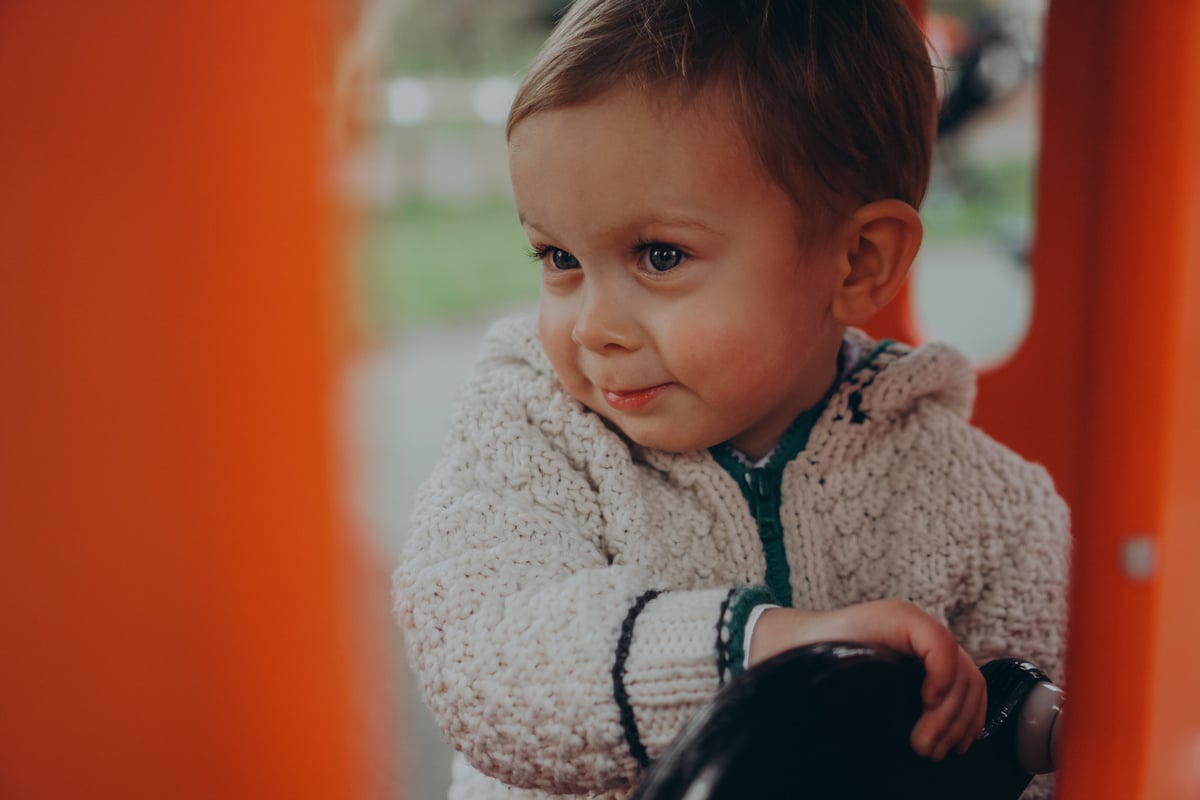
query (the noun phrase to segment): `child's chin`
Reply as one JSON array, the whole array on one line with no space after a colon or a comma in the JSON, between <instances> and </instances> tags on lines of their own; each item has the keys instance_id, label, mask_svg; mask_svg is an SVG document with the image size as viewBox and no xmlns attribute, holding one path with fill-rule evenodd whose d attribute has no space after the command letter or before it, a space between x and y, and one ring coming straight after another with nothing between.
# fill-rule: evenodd
<instances>
[{"instance_id":1,"label":"child's chin","mask_svg":"<svg viewBox=\"0 0 1200 800\"><path fill-rule=\"evenodd\" d=\"M673 453L683 453L704 450L725 440L705 441L696 436L694 431L682 431L678 425L668 425L665 431L660 426L648 424L622 424L614 419L611 410L607 408L599 408L585 402L586 407L603 421L606 427L626 440L644 448Z\"/></svg>"},{"instance_id":2,"label":"child's chin","mask_svg":"<svg viewBox=\"0 0 1200 800\"><path fill-rule=\"evenodd\" d=\"M701 440L694 436L685 435L678 431L663 432L657 431L622 430L618 428L624 436L642 447L672 453L683 453L704 450L718 442L709 443ZM618 427L610 423L613 428Z\"/></svg>"}]
</instances>

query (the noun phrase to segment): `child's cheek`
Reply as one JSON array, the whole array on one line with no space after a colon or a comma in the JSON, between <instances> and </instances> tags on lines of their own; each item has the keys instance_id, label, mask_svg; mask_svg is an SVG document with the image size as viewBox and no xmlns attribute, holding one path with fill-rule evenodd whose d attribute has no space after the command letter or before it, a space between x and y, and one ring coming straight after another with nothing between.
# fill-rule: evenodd
<instances>
[{"instance_id":1,"label":"child's cheek","mask_svg":"<svg viewBox=\"0 0 1200 800\"><path fill-rule=\"evenodd\" d=\"M742 331L714 326L705 327L677 340L678 344L675 351L678 376L686 382L713 387L725 386L723 393L749 393L759 391L769 382L770 370L766 369L751 338Z\"/></svg>"}]
</instances>

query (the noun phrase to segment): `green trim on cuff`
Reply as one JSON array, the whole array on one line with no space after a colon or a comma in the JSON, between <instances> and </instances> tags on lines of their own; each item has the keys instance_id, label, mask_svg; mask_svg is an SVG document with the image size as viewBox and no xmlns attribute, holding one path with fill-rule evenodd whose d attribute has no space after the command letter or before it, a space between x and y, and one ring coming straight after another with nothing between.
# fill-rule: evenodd
<instances>
[{"instance_id":1,"label":"green trim on cuff","mask_svg":"<svg viewBox=\"0 0 1200 800\"><path fill-rule=\"evenodd\" d=\"M746 624L750 614L755 607L764 604L781 605L772 591L763 585L735 589L731 595L723 623L724 630L721 639L725 647L725 666L731 678L744 671L745 649L748 643L744 641Z\"/></svg>"}]
</instances>

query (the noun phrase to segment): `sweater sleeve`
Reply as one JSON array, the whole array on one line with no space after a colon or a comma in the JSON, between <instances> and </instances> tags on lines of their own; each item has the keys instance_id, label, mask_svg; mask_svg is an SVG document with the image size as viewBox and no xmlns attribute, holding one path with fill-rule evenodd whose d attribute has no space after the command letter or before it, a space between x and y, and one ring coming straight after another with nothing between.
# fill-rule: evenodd
<instances>
[{"instance_id":1,"label":"sweater sleeve","mask_svg":"<svg viewBox=\"0 0 1200 800\"><path fill-rule=\"evenodd\" d=\"M992 515L979 542L974 565L978 590L975 601L949 616L949 624L965 648L980 662L1001 657L1019 657L1035 663L1054 680L1062 682L1067 616L1070 541L1068 508L1055 491L1049 475L1042 467L1025 462L1005 450L1002 462L992 468L1004 474L1003 491L993 498L996 508L1008 510Z\"/></svg>"},{"instance_id":2,"label":"sweater sleeve","mask_svg":"<svg viewBox=\"0 0 1200 800\"><path fill-rule=\"evenodd\" d=\"M586 793L627 786L639 770L665 746L696 708L718 689L718 627L732 587L673 592L639 566L614 563L606 547L605 518L597 486L598 436L571 435L571 414L536 416L529 398L543 402L538 374L514 364L496 367L469 386L451 419L451 432L440 464L418 495L410 536L394 581L398 617L427 702L448 740L476 769L511 785L563 793ZM573 416L606 433L599 423L575 411ZM571 403L561 395L549 402Z\"/></svg>"},{"instance_id":3,"label":"sweater sleeve","mask_svg":"<svg viewBox=\"0 0 1200 800\"><path fill-rule=\"evenodd\" d=\"M949 624L962 645L979 663L1002 657L1017 657L1036 663L1051 679L1062 685L1066 636L1070 543L1068 508L1055 491L1051 478L1042 467L1027 463L1005 450L994 464L995 474L1003 476L1004 491L996 498L998 507L1012 509L1011 513L996 516L980 544L977 561L980 592L976 601L950 617ZM1038 776L1022 796L1022 800L1044 800L1053 796L1053 776Z\"/></svg>"}]
</instances>

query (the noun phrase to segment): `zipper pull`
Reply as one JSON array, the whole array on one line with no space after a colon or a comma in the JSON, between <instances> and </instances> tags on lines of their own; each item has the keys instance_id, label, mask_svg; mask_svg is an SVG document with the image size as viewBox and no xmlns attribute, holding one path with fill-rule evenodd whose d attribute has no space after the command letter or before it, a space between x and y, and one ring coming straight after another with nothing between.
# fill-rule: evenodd
<instances>
[{"instance_id":1,"label":"zipper pull","mask_svg":"<svg viewBox=\"0 0 1200 800\"><path fill-rule=\"evenodd\" d=\"M753 514L756 520L760 525L766 521L773 521L778 504L776 494L772 489L765 473L759 468L745 472L745 480L749 489L749 503Z\"/></svg>"}]
</instances>

